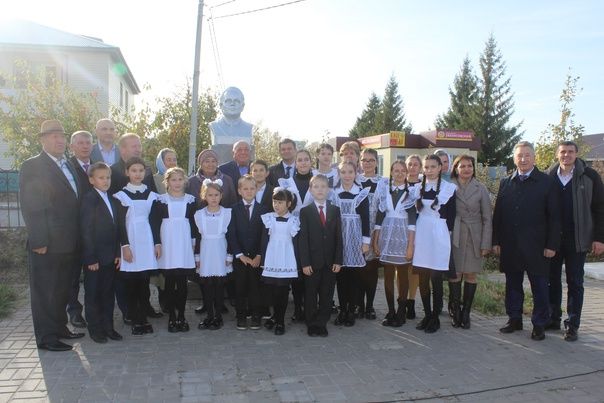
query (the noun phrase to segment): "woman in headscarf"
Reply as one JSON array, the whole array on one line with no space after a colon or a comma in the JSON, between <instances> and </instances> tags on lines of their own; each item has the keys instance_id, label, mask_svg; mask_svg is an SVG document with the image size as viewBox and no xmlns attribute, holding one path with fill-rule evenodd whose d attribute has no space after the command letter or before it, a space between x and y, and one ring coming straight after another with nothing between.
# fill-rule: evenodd
<instances>
[{"instance_id":1,"label":"woman in headscarf","mask_svg":"<svg viewBox=\"0 0 604 403\"><path fill-rule=\"evenodd\" d=\"M156 163L157 173L153 176L156 187L159 194L163 194L167 192L164 184L164 176L165 172L169 169L177 166L177 156L176 152L172 149L168 148L164 148L160 150L156 158Z\"/></svg>"},{"instance_id":2,"label":"woman in headscarf","mask_svg":"<svg viewBox=\"0 0 604 403\"><path fill-rule=\"evenodd\" d=\"M196 199L198 205L203 207L200 192L203 182L206 178L212 180L221 179L223 194L220 204L224 207L231 208L237 201L237 196L235 187L231 178L218 170L219 161L217 153L209 148L200 152L197 159L199 168L197 173L189 178L187 189L187 193L193 195Z\"/></svg>"}]
</instances>

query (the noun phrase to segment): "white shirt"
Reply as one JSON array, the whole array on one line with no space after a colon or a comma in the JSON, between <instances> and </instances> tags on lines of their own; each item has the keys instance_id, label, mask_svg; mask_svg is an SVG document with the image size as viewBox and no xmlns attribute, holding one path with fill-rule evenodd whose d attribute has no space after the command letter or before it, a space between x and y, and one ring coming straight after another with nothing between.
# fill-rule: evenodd
<instances>
[{"instance_id":1,"label":"white shirt","mask_svg":"<svg viewBox=\"0 0 604 403\"><path fill-rule=\"evenodd\" d=\"M531 174L534 169L534 166L531 170L525 173L521 173L518 169L517 172L517 176L521 176L524 175L528 178Z\"/></svg>"},{"instance_id":2,"label":"white shirt","mask_svg":"<svg viewBox=\"0 0 604 403\"><path fill-rule=\"evenodd\" d=\"M261 203L262 201L263 196L266 189L266 181L263 186L260 188L258 190L256 194L255 199L258 203Z\"/></svg>"},{"instance_id":3,"label":"white shirt","mask_svg":"<svg viewBox=\"0 0 604 403\"><path fill-rule=\"evenodd\" d=\"M320 207L323 206L323 211L326 216L326 202L322 203L320 203L316 201L314 202L316 206L318 211L320 212Z\"/></svg>"},{"instance_id":4,"label":"white shirt","mask_svg":"<svg viewBox=\"0 0 604 403\"><path fill-rule=\"evenodd\" d=\"M115 158L115 150L116 146L114 143L109 151L105 151L105 150L101 144L99 142L99 148L103 159L106 164L112 165L116 162L117 162Z\"/></svg>"},{"instance_id":5,"label":"white shirt","mask_svg":"<svg viewBox=\"0 0 604 403\"><path fill-rule=\"evenodd\" d=\"M244 207L247 211L247 206L246 208L245 206L250 205L249 210L249 216L247 217L251 217L253 214L254 204L254 200L250 201L252 202L245 201L247 200L242 199L243 205L244 203Z\"/></svg>"},{"instance_id":6,"label":"white shirt","mask_svg":"<svg viewBox=\"0 0 604 403\"><path fill-rule=\"evenodd\" d=\"M114 217L111 205L108 197L107 192L104 192L96 188L95 189L101 197L103 200L109 211L113 219Z\"/></svg>"},{"instance_id":7,"label":"white shirt","mask_svg":"<svg viewBox=\"0 0 604 403\"><path fill-rule=\"evenodd\" d=\"M282 163L284 170L284 172L287 176L288 172L287 168L289 167L291 168L289 171L289 177L293 177L293 176L295 169L295 163L294 163L290 165L286 164L283 160Z\"/></svg>"},{"instance_id":8,"label":"white shirt","mask_svg":"<svg viewBox=\"0 0 604 403\"><path fill-rule=\"evenodd\" d=\"M563 186L566 186L572 179L574 171L574 166L571 170L569 174L563 174L561 170L561 167L559 167L557 171L557 175L561 182Z\"/></svg>"},{"instance_id":9,"label":"white shirt","mask_svg":"<svg viewBox=\"0 0 604 403\"><path fill-rule=\"evenodd\" d=\"M72 173L67 166L67 161L64 156L60 159L57 158L45 151L44 151L58 166L70 184L77 197L78 194L76 181Z\"/></svg>"}]
</instances>

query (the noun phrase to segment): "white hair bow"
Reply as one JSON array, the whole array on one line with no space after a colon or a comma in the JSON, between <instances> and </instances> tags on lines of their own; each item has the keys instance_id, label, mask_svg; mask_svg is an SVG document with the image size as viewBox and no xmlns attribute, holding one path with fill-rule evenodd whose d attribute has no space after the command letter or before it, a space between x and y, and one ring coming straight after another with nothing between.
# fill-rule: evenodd
<instances>
[{"instance_id":1,"label":"white hair bow","mask_svg":"<svg viewBox=\"0 0 604 403\"><path fill-rule=\"evenodd\" d=\"M212 180L208 178L207 178L201 183L206 186L211 183L216 184L221 187L223 186L223 181L220 179Z\"/></svg>"}]
</instances>

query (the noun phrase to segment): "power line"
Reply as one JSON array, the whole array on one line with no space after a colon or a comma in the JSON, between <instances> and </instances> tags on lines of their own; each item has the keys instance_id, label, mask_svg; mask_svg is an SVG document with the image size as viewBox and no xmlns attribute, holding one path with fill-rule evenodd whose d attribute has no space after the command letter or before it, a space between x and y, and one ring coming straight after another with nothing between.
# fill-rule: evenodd
<instances>
[{"instance_id":1,"label":"power line","mask_svg":"<svg viewBox=\"0 0 604 403\"><path fill-rule=\"evenodd\" d=\"M217 42L215 29L214 24L212 17L212 9L210 9L210 17L208 18L209 26L209 30L216 68L218 76L220 86L224 89L224 84L222 67L220 55Z\"/></svg>"},{"instance_id":2,"label":"power line","mask_svg":"<svg viewBox=\"0 0 604 403\"><path fill-rule=\"evenodd\" d=\"M262 8L250 10L245 11L231 14L223 15L217 17L213 17L213 19L219 19L237 16L254 13L267 10L276 8L290 5L306 1L307 0L295 0L287 2L278 4Z\"/></svg>"},{"instance_id":3,"label":"power line","mask_svg":"<svg viewBox=\"0 0 604 403\"><path fill-rule=\"evenodd\" d=\"M227 4L235 2L237 0L227 0L229 1L225 1L214 6L210 6L210 9L212 9L220 7Z\"/></svg>"}]
</instances>

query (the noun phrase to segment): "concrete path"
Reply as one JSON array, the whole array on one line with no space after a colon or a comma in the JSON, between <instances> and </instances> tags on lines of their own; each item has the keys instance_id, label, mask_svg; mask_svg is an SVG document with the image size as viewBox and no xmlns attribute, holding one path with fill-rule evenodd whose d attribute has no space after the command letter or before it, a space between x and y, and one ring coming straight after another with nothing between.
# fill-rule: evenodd
<instances>
[{"instance_id":1,"label":"concrete path","mask_svg":"<svg viewBox=\"0 0 604 403\"><path fill-rule=\"evenodd\" d=\"M416 319L397 329L381 327L380 321L359 320L353 328L329 328L329 338L308 338L302 325L288 325L284 336L278 337L267 331L236 331L232 314L226 315L225 327L217 331L200 331L195 328L198 321L191 304L188 317L192 330L188 333L167 333L167 319L152 320L156 333L136 338L116 319L116 329L125 336L123 341L98 345L87 337L76 343L73 352L55 353L38 350L34 342L29 306L23 306L9 319L0 322L0 402L22 400L61 402L163 402L202 402L207 401L240 402L315 401L437 401L604 402L604 282L587 280L584 315L578 343L564 342L561 332L548 333L545 342L530 341L530 322L526 318L524 331L509 335L501 335L497 329L505 322L505 318L489 318L474 314L471 330L453 329L442 315L442 330L430 336L415 329ZM380 289L377 296L379 317L384 314L383 294Z\"/></svg>"}]
</instances>

